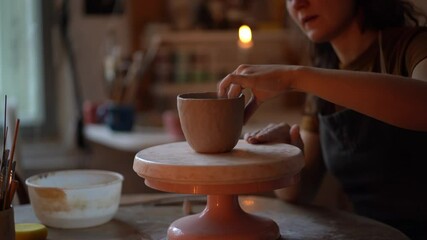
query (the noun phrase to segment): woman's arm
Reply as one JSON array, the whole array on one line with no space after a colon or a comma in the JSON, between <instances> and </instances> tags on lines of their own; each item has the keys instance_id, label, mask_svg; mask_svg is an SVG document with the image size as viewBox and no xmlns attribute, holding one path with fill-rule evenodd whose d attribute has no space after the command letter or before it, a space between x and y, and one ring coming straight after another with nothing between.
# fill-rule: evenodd
<instances>
[{"instance_id":1,"label":"woman's arm","mask_svg":"<svg viewBox=\"0 0 427 240\"><path fill-rule=\"evenodd\" d=\"M414 71L413 78L402 77L394 75L363 72L332 70L327 70L302 67L296 71L298 76L298 81L293 81L291 85L295 89L311 93L334 103L357 111L395 126L413 130L427 131L427 69L420 66L427 65L427 59L420 63Z\"/></svg>"},{"instance_id":2,"label":"woman's arm","mask_svg":"<svg viewBox=\"0 0 427 240\"><path fill-rule=\"evenodd\" d=\"M246 108L247 115L251 114L262 102L286 91L295 90L310 93L334 103L354 110L392 125L412 130L427 131L427 58L416 66L413 72L413 78L403 77L394 75L364 72L324 69L300 66L274 65L241 65L234 72L223 79L219 84L219 96L237 96L245 88L251 89L253 96Z\"/></svg>"}]
</instances>

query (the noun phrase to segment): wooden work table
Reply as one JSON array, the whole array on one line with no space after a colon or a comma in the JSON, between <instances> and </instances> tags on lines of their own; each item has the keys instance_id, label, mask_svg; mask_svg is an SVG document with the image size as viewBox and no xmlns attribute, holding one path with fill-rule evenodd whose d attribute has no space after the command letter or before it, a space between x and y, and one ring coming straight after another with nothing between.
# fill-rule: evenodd
<instances>
[{"instance_id":1,"label":"wooden work table","mask_svg":"<svg viewBox=\"0 0 427 240\"><path fill-rule=\"evenodd\" d=\"M349 213L325 208L306 205L302 206L285 203L277 199L255 196L241 196L239 200L241 207L247 212L271 218L280 226L281 239L350 239L404 240L408 238L394 228L372 220ZM132 240L151 239L156 240L165 239L167 228L173 221L185 215L183 208L183 201L185 200L190 203L192 212L200 212L206 204L204 196L194 195L172 194L141 194L122 197L121 205L113 220L105 224L96 227L80 229L62 229L48 228L48 240L91 240L104 239L117 240L121 239ZM14 206L16 223L33 222L38 222L30 205Z\"/></svg>"}]
</instances>

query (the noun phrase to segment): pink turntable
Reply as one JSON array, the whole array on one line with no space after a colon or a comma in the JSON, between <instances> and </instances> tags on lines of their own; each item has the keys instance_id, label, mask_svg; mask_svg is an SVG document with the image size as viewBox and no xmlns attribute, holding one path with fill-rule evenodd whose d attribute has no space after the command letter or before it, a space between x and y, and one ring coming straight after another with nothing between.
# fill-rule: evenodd
<instances>
[{"instance_id":1,"label":"pink turntable","mask_svg":"<svg viewBox=\"0 0 427 240\"><path fill-rule=\"evenodd\" d=\"M239 206L238 195L270 191L292 185L298 181L299 174L304 164L303 156L301 150L295 146L284 144L252 145L240 140L236 146L231 152L216 154L203 154L194 152L186 141L161 145L145 149L137 153L134 162L133 169L140 176L145 179L145 184L149 187L163 191L179 193L207 194L207 204L204 210L200 213L183 217L173 222L169 227L167 234L169 240L221 239L274 240L280 238L280 231L278 225L271 219L247 213Z\"/></svg>"}]
</instances>

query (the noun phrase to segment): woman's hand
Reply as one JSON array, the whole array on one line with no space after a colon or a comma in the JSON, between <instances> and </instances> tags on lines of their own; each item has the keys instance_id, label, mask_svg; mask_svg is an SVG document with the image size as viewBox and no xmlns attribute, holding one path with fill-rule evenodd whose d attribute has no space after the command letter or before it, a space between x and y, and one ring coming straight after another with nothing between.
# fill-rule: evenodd
<instances>
[{"instance_id":1,"label":"woman's hand","mask_svg":"<svg viewBox=\"0 0 427 240\"><path fill-rule=\"evenodd\" d=\"M234 72L226 76L218 85L218 95L222 97L230 97L228 98L236 97L241 93L243 89L251 89L252 96L245 108L245 123L250 117L263 102L276 96L284 92L289 89L291 84L292 66L280 65L240 65Z\"/></svg>"},{"instance_id":2,"label":"woman's hand","mask_svg":"<svg viewBox=\"0 0 427 240\"><path fill-rule=\"evenodd\" d=\"M237 97L243 89L251 89L257 101L262 102L275 96L283 92L288 89L291 82L289 75L292 69L292 66L280 65L250 65L242 64L235 71L229 74L219 83L218 90L219 96Z\"/></svg>"},{"instance_id":3,"label":"woman's hand","mask_svg":"<svg viewBox=\"0 0 427 240\"><path fill-rule=\"evenodd\" d=\"M266 127L257 131L244 134L244 139L248 142L252 144L271 143L285 143L294 145L301 149L304 149L304 145L300 135L299 126L295 125L291 126L285 123L278 124L270 124Z\"/></svg>"}]
</instances>

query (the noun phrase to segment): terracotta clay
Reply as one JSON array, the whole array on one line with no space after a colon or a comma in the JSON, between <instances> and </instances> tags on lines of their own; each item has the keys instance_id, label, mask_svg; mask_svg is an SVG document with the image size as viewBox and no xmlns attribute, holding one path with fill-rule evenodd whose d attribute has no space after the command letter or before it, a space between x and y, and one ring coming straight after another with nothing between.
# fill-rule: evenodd
<instances>
[{"instance_id":1,"label":"terracotta clay","mask_svg":"<svg viewBox=\"0 0 427 240\"><path fill-rule=\"evenodd\" d=\"M177 105L181 126L185 136L186 140L193 150L200 153L219 153L231 151L235 146L241 134L243 124L244 104L244 95L241 95L237 98L218 98L216 92L206 92L204 93L190 93L182 94L177 97Z\"/></svg>"}]
</instances>

